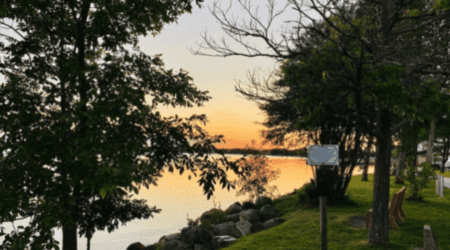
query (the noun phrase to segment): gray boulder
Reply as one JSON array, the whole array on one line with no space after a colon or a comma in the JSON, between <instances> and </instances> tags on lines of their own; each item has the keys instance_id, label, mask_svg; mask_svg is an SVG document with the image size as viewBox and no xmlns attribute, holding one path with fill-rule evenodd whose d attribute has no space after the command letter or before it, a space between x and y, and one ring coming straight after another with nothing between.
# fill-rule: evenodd
<instances>
[{"instance_id":1,"label":"gray boulder","mask_svg":"<svg viewBox=\"0 0 450 250\"><path fill-rule=\"evenodd\" d=\"M272 200L268 197L264 196L261 196L257 198L255 204L258 206L268 204L272 204Z\"/></svg>"},{"instance_id":2,"label":"gray boulder","mask_svg":"<svg viewBox=\"0 0 450 250\"><path fill-rule=\"evenodd\" d=\"M283 223L283 219L279 218L279 213L272 205L272 200L267 197L259 197L256 201L256 207L262 207L258 210L254 209L243 210L241 203L237 202L233 204L225 210L228 213L226 222L217 225L212 224L209 230L201 225L189 227L184 227L179 233L175 233L163 236L157 243L145 247L145 250L157 250L158 244L162 245L162 250L215 250L227 247L235 242L239 238L274 227ZM210 218L209 213L211 210L202 214L201 218ZM142 250L139 248L129 248L133 245L140 242L131 244L126 250Z\"/></svg>"},{"instance_id":3,"label":"gray boulder","mask_svg":"<svg viewBox=\"0 0 450 250\"><path fill-rule=\"evenodd\" d=\"M135 242L137 243L134 243L128 246L127 249L128 250L144 250L145 248L145 246L139 242Z\"/></svg>"}]
</instances>

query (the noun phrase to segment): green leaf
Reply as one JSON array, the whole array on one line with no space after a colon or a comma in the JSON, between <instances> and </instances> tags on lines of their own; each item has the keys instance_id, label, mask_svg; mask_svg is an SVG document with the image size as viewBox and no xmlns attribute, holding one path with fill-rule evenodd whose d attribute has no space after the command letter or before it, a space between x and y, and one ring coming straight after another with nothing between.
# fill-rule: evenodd
<instances>
[{"instance_id":1,"label":"green leaf","mask_svg":"<svg viewBox=\"0 0 450 250\"><path fill-rule=\"evenodd\" d=\"M105 198L107 191L107 189L106 188L102 188L100 191L100 194L103 200Z\"/></svg>"}]
</instances>

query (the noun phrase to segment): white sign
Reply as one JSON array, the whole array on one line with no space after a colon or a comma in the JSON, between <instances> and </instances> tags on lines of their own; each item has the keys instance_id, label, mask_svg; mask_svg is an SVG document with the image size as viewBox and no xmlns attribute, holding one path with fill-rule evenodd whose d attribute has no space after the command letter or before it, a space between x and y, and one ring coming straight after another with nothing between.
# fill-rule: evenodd
<instances>
[{"instance_id":1,"label":"white sign","mask_svg":"<svg viewBox=\"0 0 450 250\"><path fill-rule=\"evenodd\" d=\"M338 145L310 145L308 146L307 155L307 164L312 165L339 165L339 149Z\"/></svg>"}]
</instances>

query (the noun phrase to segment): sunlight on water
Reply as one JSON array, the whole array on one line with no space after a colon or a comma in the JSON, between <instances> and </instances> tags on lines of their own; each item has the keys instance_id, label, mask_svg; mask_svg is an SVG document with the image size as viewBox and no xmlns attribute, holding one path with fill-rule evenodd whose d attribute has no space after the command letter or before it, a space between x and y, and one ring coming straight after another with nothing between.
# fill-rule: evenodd
<instances>
[{"instance_id":1,"label":"sunlight on water","mask_svg":"<svg viewBox=\"0 0 450 250\"><path fill-rule=\"evenodd\" d=\"M171 174L166 168L161 172L162 177L156 180L157 186L150 184L148 189L142 185L139 189L139 194L126 190L128 195L133 195L132 199L144 199L149 207L156 206L162 212L153 214L153 218L132 220L123 225L119 221L119 228L109 234L106 228L102 231L96 230L91 240L91 249L124 250L132 243L140 242L146 246L158 241L162 236L178 232L187 225L187 218L195 220L204 212L214 207L224 210L237 201L243 201L249 199L249 194L237 196L238 186L234 189L222 189L222 185L217 178L214 187L214 194L209 201L204 193L203 186L199 186L200 170L196 170L197 177L188 169L181 176L176 168ZM275 180L268 182L268 188L275 185L276 189L273 194L275 197L289 193L305 184L313 177L312 167L306 164L306 157L290 157L268 156L268 169L276 171L280 168L280 175ZM237 176L231 169L226 171L219 160L222 155L213 153L208 157L210 161L218 160L218 164L225 172L229 181L237 180ZM79 229L77 232L78 250L86 250L87 240L85 236L79 238ZM54 228L54 239L60 242L59 247L62 248L62 228ZM20 232L24 231L17 226L21 225L25 227L29 225L30 218L14 222L14 226ZM10 234L14 229L11 223L2 223L1 226L5 227L4 233ZM243 155L226 154L227 159L233 161L242 157ZM355 167L353 175L359 175L363 172L359 167ZM369 165L368 174L374 173L374 165ZM4 236L0 236L0 243L4 241ZM191 181L186 177L191 174Z\"/></svg>"}]
</instances>

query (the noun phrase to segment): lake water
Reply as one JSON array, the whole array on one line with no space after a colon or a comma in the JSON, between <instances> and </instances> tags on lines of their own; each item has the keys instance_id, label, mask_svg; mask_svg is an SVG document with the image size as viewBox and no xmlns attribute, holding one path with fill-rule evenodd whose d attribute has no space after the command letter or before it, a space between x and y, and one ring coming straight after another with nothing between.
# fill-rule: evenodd
<instances>
[{"instance_id":1,"label":"lake water","mask_svg":"<svg viewBox=\"0 0 450 250\"><path fill-rule=\"evenodd\" d=\"M140 242L146 246L155 243L164 235L180 232L182 228L187 227L187 213L190 219L196 219L204 212L214 207L213 198L216 202L216 208L220 208L224 210L237 201L245 201L250 195L236 196L238 189L223 189L218 179L216 182L214 194L209 201L203 193L203 186L199 187L200 171L196 171L198 178L189 171L185 171L181 176L175 167L172 174L166 168L157 182L158 186L150 185L148 190L142 184L138 196L133 192L128 193L134 195L131 199L146 199L149 207L156 206L162 212L153 214L155 217L141 220L136 219L123 226L119 222L119 228L109 234L106 227L104 231L96 231L91 240L91 250L125 250L131 243ZM289 193L299 188L314 177L310 166L306 164L306 158L298 157L289 157L267 156L271 169L275 170L280 169L281 173L277 179L267 184L271 186L276 185L279 190L274 192L275 196ZM87 250L87 239L79 237L78 231L78 250ZM54 228L54 238L60 242L60 249L62 246L62 228ZM30 218L14 222L15 229L20 225L29 226ZM11 222L0 225L5 227L4 233L10 234L14 229ZM238 178L230 169L227 173L230 181ZM362 175L362 170L356 166L352 175ZM236 160L243 155L225 155L231 160ZM368 174L374 173L374 165L369 165ZM211 158L219 159L220 155L212 153ZM5 238L3 235L0 239L0 245ZM187 180L190 173L192 180Z\"/></svg>"}]
</instances>

